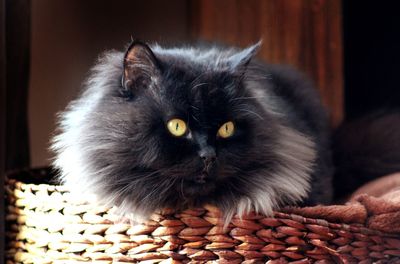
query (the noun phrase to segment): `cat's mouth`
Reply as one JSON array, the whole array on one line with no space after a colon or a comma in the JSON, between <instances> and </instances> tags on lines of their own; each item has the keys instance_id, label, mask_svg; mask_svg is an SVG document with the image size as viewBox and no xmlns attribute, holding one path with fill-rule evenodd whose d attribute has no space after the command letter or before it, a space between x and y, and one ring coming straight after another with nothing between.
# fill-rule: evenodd
<instances>
[{"instance_id":1,"label":"cat's mouth","mask_svg":"<svg viewBox=\"0 0 400 264\"><path fill-rule=\"evenodd\" d=\"M206 172L202 172L193 179L194 183L201 184L206 184L207 182L214 181L214 179L209 175L210 174Z\"/></svg>"},{"instance_id":2,"label":"cat's mouth","mask_svg":"<svg viewBox=\"0 0 400 264\"><path fill-rule=\"evenodd\" d=\"M185 179L184 184L184 189L185 193L191 196L203 196L208 194L215 190L216 186L216 177L214 177L208 173L206 172L201 172L199 174L187 179Z\"/></svg>"}]
</instances>

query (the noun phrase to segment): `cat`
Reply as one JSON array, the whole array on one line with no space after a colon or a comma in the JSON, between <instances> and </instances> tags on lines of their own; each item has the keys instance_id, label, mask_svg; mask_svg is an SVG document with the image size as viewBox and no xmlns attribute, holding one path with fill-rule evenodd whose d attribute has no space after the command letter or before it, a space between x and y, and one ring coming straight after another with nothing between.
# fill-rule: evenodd
<instances>
[{"instance_id":1,"label":"cat","mask_svg":"<svg viewBox=\"0 0 400 264\"><path fill-rule=\"evenodd\" d=\"M344 122L338 127L334 133L332 141L335 172L333 180L334 200L340 200L347 197L359 187L364 184L385 175L400 172L400 110L392 107L380 107L361 116Z\"/></svg>"},{"instance_id":2,"label":"cat","mask_svg":"<svg viewBox=\"0 0 400 264\"><path fill-rule=\"evenodd\" d=\"M100 203L117 206L121 214L131 215L135 220L143 221L156 211L167 207L180 209L211 203L221 209L225 218L230 219L234 214L243 215L251 211L271 215L273 211L285 205L330 203L332 196L332 178L333 170L330 146L330 130L327 113L321 103L316 89L302 74L288 67L264 63L254 58L262 42L243 49L216 46L167 48L134 40L124 53L116 51L106 52L94 67L81 95L69 104L65 111L60 114L58 131L53 140L51 148L55 152L54 167L60 171L60 181L74 193L95 193Z\"/></svg>"}]
</instances>

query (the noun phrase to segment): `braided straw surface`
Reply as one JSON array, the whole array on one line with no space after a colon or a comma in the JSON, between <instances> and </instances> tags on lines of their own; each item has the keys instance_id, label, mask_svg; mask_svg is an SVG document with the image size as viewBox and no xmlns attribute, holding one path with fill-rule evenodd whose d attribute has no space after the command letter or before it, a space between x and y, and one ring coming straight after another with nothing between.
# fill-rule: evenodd
<instances>
[{"instance_id":1,"label":"braided straw surface","mask_svg":"<svg viewBox=\"0 0 400 264\"><path fill-rule=\"evenodd\" d=\"M280 212L275 213L274 218L251 214L242 219L234 218L225 230L218 209L210 207L192 209L177 213L166 211L153 215L152 219L145 224L133 224L122 221L112 214L113 209L92 205L87 202L74 199L64 187L45 184L27 184L14 179L9 179L6 186L7 200L7 245L6 254L7 264L16 263L143 263L400 263L400 237L368 229L358 224L334 224L322 219L312 219Z\"/></svg>"}]
</instances>

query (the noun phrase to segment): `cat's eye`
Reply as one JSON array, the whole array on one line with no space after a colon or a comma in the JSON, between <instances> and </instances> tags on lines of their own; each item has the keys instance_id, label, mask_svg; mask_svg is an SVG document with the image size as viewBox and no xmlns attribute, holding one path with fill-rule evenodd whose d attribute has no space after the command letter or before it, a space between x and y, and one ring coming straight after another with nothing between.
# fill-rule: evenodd
<instances>
[{"instance_id":1,"label":"cat's eye","mask_svg":"<svg viewBox=\"0 0 400 264\"><path fill-rule=\"evenodd\" d=\"M182 136L186 133L187 129L187 125L186 124L183 120L175 118L168 121L167 126L168 129L171 134L178 137Z\"/></svg>"},{"instance_id":2,"label":"cat's eye","mask_svg":"<svg viewBox=\"0 0 400 264\"><path fill-rule=\"evenodd\" d=\"M219 128L218 132L218 136L223 137L221 138L226 138L230 137L234 134L235 130L234 123L231 121L225 123Z\"/></svg>"}]
</instances>

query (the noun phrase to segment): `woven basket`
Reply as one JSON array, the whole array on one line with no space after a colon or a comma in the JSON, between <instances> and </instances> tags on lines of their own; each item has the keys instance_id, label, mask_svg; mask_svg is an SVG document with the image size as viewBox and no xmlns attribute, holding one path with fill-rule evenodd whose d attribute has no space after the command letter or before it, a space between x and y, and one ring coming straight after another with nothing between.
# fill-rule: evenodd
<instances>
[{"instance_id":1,"label":"woven basket","mask_svg":"<svg viewBox=\"0 0 400 264\"><path fill-rule=\"evenodd\" d=\"M134 225L117 221L110 208L91 205L87 202L71 199L67 190L60 186L45 184L43 179L48 174L48 170L32 170L12 174L8 177L6 186L7 200L7 246L6 253L7 263L135 263L139 262L146 263L400 263L400 237L369 229L359 224L349 224L331 223L323 219L313 219L276 211L274 218L257 215L250 215L241 219L234 218L227 229L223 229L219 211L215 208L209 207L188 210L179 213L167 212L154 215L148 223ZM28 183L18 181L22 178Z\"/></svg>"}]
</instances>

